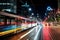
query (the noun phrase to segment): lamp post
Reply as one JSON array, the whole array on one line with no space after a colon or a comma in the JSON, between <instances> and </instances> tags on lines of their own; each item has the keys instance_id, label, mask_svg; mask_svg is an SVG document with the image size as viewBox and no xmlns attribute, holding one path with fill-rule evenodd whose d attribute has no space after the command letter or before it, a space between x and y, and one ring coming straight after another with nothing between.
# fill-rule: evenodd
<instances>
[{"instance_id":1,"label":"lamp post","mask_svg":"<svg viewBox=\"0 0 60 40\"><path fill-rule=\"evenodd\" d=\"M33 9L29 8L29 12L30 11Z\"/></svg>"}]
</instances>

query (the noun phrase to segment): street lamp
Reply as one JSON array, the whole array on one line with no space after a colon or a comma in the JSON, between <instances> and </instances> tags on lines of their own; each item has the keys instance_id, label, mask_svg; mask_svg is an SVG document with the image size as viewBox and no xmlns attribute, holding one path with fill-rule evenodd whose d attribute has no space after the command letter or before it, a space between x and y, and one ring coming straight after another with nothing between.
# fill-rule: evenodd
<instances>
[{"instance_id":1,"label":"street lamp","mask_svg":"<svg viewBox=\"0 0 60 40\"><path fill-rule=\"evenodd\" d=\"M30 11L33 9L29 8L29 12Z\"/></svg>"},{"instance_id":2,"label":"street lamp","mask_svg":"<svg viewBox=\"0 0 60 40\"><path fill-rule=\"evenodd\" d=\"M31 14L34 15L34 13Z\"/></svg>"},{"instance_id":3,"label":"street lamp","mask_svg":"<svg viewBox=\"0 0 60 40\"><path fill-rule=\"evenodd\" d=\"M53 10L50 5L49 7L48 5L47 10L48 11L49 11Z\"/></svg>"},{"instance_id":4,"label":"street lamp","mask_svg":"<svg viewBox=\"0 0 60 40\"><path fill-rule=\"evenodd\" d=\"M37 17L38 19L39 15L37 12Z\"/></svg>"},{"instance_id":5,"label":"street lamp","mask_svg":"<svg viewBox=\"0 0 60 40\"><path fill-rule=\"evenodd\" d=\"M52 10L51 6L47 6L45 16L48 16L48 13L52 11L53 9Z\"/></svg>"}]
</instances>

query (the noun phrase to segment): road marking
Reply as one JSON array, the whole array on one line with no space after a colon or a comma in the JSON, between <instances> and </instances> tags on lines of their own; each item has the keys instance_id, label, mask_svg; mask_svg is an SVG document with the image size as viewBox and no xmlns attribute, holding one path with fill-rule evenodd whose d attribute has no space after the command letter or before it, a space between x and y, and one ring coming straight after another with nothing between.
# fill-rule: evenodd
<instances>
[{"instance_id":1,"label":"road marking","mask_svg":"<svg viewBox=\"0 0 60 40\"><path fill-rule=\"evenodd\" d=\"M34 36L34 40L39 40L37 38L39 34L39 33L41 30L42 26L41 25L37 26L39 27L39 29L35 37Z\"/></svg>"},{"instance_id":2,"label":"road marking","mask_svg":"<svg viewBox=\"0 0 60 40\"><path fill-rule=\"evenodd\" d=\"M20 40L26 36L30 33L35 29L35 27L28 32L20 37L18 40Z\"/></svg>"}]
</instances>

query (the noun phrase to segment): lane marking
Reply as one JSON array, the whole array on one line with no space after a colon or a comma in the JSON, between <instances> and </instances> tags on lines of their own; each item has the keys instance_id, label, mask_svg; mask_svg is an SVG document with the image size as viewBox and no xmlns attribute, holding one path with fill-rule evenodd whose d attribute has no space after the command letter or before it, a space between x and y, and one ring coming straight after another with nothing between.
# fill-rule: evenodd
<instances>
[{"instance_id":1,"label":"lane marking","mask_svg":"<svg viewBox=\"0 0 60 40\"><path fill-rule=\"evenodd\" d=\"M42 27L43 26L39 25L39 29L35 37L34 36L34 40L37 40L38 35L39 37L39 32L40 32Z\"/></svg>"},{"instance_id":2,"label":"lane marking","mask_svg":"<svg viewBox=\"0 0 60 40\"><path fill-rule=\"evenodd\" d=\"M20 40L26 36L30 33L35 29L35 27L28 32L20 37L18 40Z\"/></svg>"}]
</instances>

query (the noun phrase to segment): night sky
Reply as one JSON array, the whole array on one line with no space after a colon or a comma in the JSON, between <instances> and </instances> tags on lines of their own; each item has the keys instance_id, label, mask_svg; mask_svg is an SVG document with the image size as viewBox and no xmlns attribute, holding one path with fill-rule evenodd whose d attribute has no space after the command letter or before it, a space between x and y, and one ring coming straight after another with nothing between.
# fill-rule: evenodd
<instances>
[{"instance_id":1,"label":"night sky","mask_svg":"<svg viewBox=\"0 0 60 40\"><path fill-rule=\"evenodd\" d=\"M46 9L47 6L51 6L53 9L57 9L58 5L58 4L57 0L21 0L23 1L19 0L16 2L18 2L17 6L18 4L18 9L21 7L22 3L21 4L22 1L25 2L27 1L28 4L32 6L31 7L34 9L34 13L37 13L38 12L41 17L44 18L44 16Z\"/></svg>"}]
</instances>

